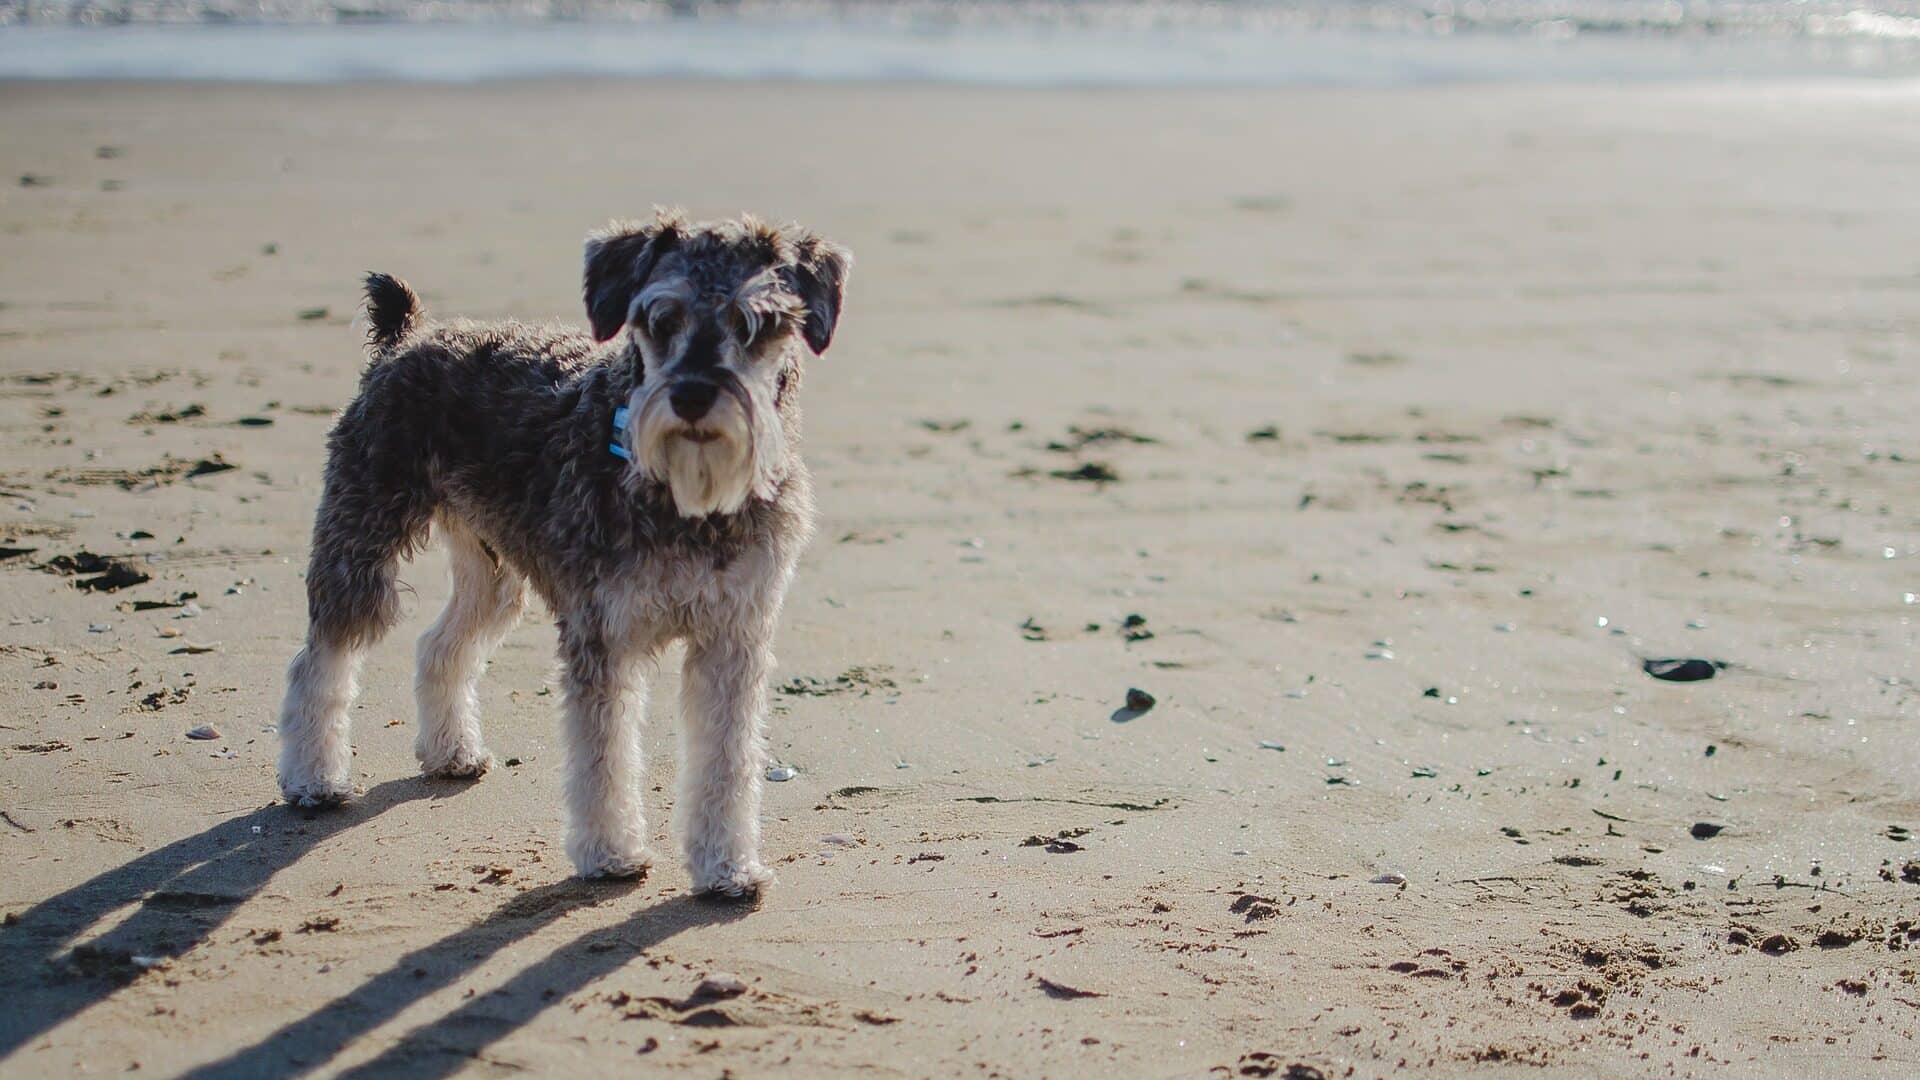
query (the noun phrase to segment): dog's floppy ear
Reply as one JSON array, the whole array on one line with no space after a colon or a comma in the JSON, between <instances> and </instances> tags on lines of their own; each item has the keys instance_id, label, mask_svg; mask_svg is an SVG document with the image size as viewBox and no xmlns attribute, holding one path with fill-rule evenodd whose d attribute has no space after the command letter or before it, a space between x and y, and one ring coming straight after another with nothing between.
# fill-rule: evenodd
<instances>
[{"instance_id":1,"label":"dog's floppy ear","mask_svg":"<svg viewBox=\"0 0 1920 1080\"><path fill-rule=\"evenodd\" d=\"M852 264L852 255L846 249L807 232L795 241L796 257L793 265L784 269L794 290L807 308L802 328L803 336L814 353L823 354L831 342L841 309L845 281Z\"/></svg>"},{"instance_id":2,"label":"dog's floppy ear","mask_svg":"<svg viewBox=\"0 0 1920 1080\"><path fill-rule=\"evenodd\" d=\"M633 297L643 287L661 257L678 242L679 218L663 212L647 223L617 221L589 235L585 243L583 293L594 340L604 342L616 335L625 323Z\"/></svg>"}]
</instances>

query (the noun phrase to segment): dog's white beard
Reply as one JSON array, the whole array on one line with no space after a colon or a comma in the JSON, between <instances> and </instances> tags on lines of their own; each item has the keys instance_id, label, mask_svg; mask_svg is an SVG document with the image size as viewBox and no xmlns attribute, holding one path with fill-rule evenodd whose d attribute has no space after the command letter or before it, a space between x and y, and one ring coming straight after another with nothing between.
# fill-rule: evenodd
<instances>
[{"instance_id":1,"label":"dog's white beard","mask_svg":"<svg viewBox=\"0 0 1920 1080\"><path fill-rule=\"evenodd\" d=\"M728 514L737 512L745 503L752 489L751 452L732 435L700 444L676 435L663 440L660 447L661 461L656 474L670 486L676 507L682 516L699 517L715 513Z\"/></svg>"},{"instance_id":2,"label":"dog's white beard","mask_svg":"<svg viewBox=\"0 0 1920 1080\"><path fill-rule=\"evenodd\" d=\"M691 427L674 415L664 393L655 393L638 406L635 430L638 464L649 475L669 486L677 511L686 518L738 512L755 490L756 441L737 403L723 396L700 426L702 431L720 436L700 443L684 437Z\"/></svg>"}]
</instances>

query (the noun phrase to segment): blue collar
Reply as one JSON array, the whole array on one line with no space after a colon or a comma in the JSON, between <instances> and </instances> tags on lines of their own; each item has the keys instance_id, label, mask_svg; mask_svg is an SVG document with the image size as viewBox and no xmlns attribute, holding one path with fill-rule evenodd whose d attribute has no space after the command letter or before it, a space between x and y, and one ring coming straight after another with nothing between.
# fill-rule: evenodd
<instances>
[{"instance_id":1,"label":"blue collar","mask_svg":"<svg viewBox=\"0 0 1920 1080\"><path fill-rule=\"evenodd\" d=\"M630 416L630 410L626 407L618 407L613 414L613 428L615 439L609 445L609 449L615 456L625 460L631 460L631 454L619 440L621 435L625 430Z\"/></svg>"}]
</instances>

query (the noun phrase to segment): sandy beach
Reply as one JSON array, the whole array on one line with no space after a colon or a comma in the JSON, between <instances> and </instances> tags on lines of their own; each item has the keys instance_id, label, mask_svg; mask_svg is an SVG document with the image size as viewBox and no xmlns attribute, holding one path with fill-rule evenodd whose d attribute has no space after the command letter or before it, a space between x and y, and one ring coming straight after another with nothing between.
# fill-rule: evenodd
<instances>
[{"instance_id":1,"label":"sandy beach","mask_svg":"<svg viewBox=\"0 0 1920 1080\"><path fill-rule=\"evenodd\" d=\"M1061 90L660 82L449 85L0 84L0 1047L0 1076L510 1075L661 1068L692 1076L1368 1076L1481 1072L1583 1076L1914 1076L1920 1059L1920 741L1915 732L1920 533L1920 92L1911 83L1378 90ZM564 851L551 621L538 607L495 656L481 692L487 739L504 764L475 785L419 779L412 755L412 644L445 599L445 560L431 552L407 569L407 617L367 665L354 728L360 800L322 817L275 804L273 715L304 621L303 568L327 429L363 364L356 289L367 269L405 276L438 314L580 323L578 245L587 229L660 203L805 221L859 257L835 347L808 370L806 443L823 516L781 628L772 753L797 775L768 787L765 852L781 879L756 910L695 901L671 858L638 885L574 881ZM658 679L646 736L656 848L670 852L677 656ZM1706 682L1654 680L1649 657L1724 662ZM696 994L717 973L745 981L737 997Z\"/></svg>"}]
</instances>

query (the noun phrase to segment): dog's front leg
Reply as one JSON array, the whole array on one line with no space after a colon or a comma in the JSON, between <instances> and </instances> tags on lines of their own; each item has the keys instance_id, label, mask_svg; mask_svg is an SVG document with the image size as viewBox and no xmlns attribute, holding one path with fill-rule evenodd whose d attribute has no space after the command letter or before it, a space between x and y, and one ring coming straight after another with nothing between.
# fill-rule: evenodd
<instances>
[{"instance_id":1,"label":"dog's front leg","mask_svg":"<svg viewBox=\"0 0 1920 1080\"><path fill-rule=\"evenodd\" d=\"M567 851L579 874L590 877L628 877L642 874L650 864L642 802L643 763L640 730L644 714L646 662L609 642L599 631L563 619L560 631L564 689L565 793L570 815Z\"/></svg>"},{"instance_id":2,"label":"dog's front leg","mask_svg":"<svg viewBox=\"0 0 1920 1080\"><path fill-rule=\"evenodd\" d=\"M766 684L771 666L770 631L733 626L688 643L683 675L682 786L679 803L683 819L685 853L695 891L737 897L752 895L774 877L758 860L760 798L766 758L764 725Z\"/></svg>"}]
</instances>

